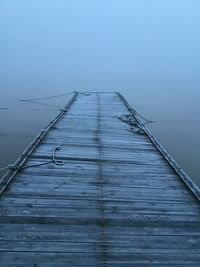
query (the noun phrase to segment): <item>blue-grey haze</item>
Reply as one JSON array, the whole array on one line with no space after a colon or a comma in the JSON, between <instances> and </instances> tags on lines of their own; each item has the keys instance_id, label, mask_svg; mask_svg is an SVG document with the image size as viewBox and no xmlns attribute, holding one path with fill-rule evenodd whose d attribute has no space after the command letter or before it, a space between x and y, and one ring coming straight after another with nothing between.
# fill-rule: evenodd
<instances>
[{"instance_id":1,"label":"blue-grey haze","mask_svg":"<svg viewBox=\"0 0 200 267\"><path fill-rule=\"evenodd\" d=\"M200 184L200 168L199 164L200 144L200 78L199 74L200 66L200 0L194 0L28 0L0 0L0 108L8 108L4 110L0 109L0 167L14 161L38 132L66 102L67 98L44 101L46 105L40 104L17 102L22 98L40 97L68 92L73 90L106 91L121 91L138 112L158 122L149 126L153 133L187 172Z\"/></svg>"}]
</instances>

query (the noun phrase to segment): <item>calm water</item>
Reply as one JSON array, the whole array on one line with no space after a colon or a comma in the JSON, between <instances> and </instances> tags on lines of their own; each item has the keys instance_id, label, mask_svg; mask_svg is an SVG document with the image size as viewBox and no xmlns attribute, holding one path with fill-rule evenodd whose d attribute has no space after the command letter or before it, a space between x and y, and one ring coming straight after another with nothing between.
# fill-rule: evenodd
<instances>
[{"instance_id":1,"label":"calm water","mask_svg":"<svg viewBox=\"0 0 200 267\"><path fill-rule=\"evenodd\" d=\"M137 111L149 119L153 119L157 122L148 126L151 130L161 143L198 185L200 185L200 166L199 162L200 148L200 55L199 51L200 43L200 1L192 0L170 0L166 1L154 0L145 1L127 0L94 1L90 0L64 1L31 0L11 1L3 0L0 4L0 112L0 167L13 163L36 135L68 101L70 97L63 97L51 100L40 101L40 103L20 102L18 99L40 97L65 93L75 90L85 91L120 91Z\"/></svg>"}]
</instances>

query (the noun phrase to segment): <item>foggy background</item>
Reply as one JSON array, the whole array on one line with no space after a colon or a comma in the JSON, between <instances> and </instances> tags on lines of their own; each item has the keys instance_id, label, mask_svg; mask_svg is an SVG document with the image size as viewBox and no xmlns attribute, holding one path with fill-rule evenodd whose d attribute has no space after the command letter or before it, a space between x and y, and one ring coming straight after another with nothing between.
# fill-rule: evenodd
<instances>
[{"instance_id":1,"label":"foggy background","mask_svg":"<svg viewBox=\"0 0 200 267\"><path fill-rule=\"evenodd\" d=\"M138 112L150 119L156 120L155 124L148 125L153 133L190 176L200 185L200 168L199 164L200 142L200 78L199 74L200 66L200 0L194 0L27 0L0 0L0 152L0 167L13 162L21 153L34 137L66 103L69 97L63 97L38 103L26 103L17 101L21 99L42 97L65 93L75 90L82 91L120 91Z\"/></svg>"}]
</instances>

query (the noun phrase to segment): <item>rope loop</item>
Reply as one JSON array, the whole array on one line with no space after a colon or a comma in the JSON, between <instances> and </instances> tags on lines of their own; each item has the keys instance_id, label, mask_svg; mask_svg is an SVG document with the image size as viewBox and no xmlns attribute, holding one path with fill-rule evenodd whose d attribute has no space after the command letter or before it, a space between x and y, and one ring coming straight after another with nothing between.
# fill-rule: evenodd
<instances>
[{"instance_id":1,"label":"rope loop","mask_svg":"<svg viewBox=\"0 0 200 267\"><path fill-rule=\"evenodd\" d=\"M52 155L52 161L57 165L64 165L64 161L60 160L56 160L55 155L55 154L57 150L61 150L63 146L61 145L56 146L53 150Z\"/></svg>"}]
</instances>

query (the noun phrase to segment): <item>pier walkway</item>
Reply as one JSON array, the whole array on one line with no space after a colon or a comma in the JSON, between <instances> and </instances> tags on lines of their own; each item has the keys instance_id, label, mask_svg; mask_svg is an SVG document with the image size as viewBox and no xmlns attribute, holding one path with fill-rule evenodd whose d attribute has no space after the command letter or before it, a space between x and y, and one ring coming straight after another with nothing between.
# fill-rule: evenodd
<instances>
[{"instance_id":1,"label":"pier walkway","mask_svg":"<svg viewBox=\"0 0 200 267\"><path fill-rule=\"evenodd\" d=\"M68 105L38 136L16 163L16 166L9 171L0 182L1 195L0 200L0 267L55 267L74 266L97 267L125 267L129 266L152 267L156 266L177 267L187 267L200 266L200 215L199 190L144 126L135 112L121 95L117 93L75 93Z\"/></svg>"}]
</instances>

